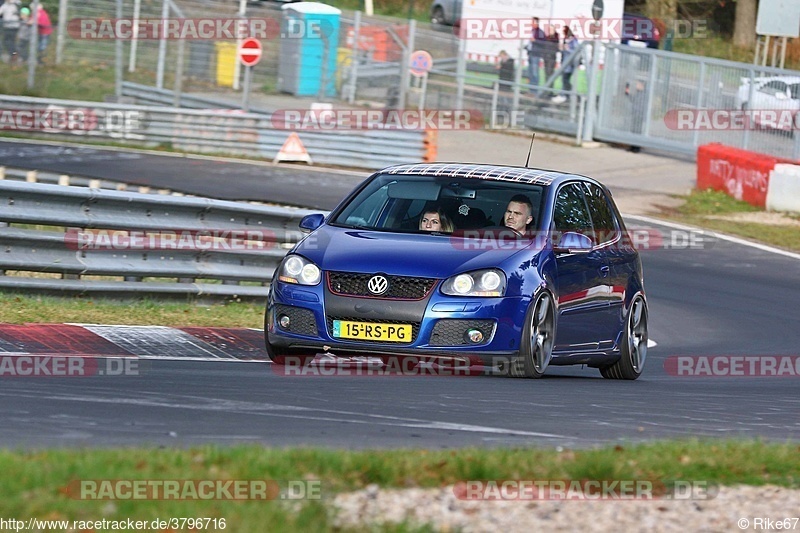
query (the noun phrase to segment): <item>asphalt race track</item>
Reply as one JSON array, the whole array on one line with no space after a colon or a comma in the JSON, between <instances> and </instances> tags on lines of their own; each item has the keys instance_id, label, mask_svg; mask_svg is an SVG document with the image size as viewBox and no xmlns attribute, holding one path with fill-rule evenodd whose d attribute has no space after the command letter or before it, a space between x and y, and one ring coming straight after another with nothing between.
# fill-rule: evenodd
<instances>
[{"instance_id":1,"label":"asphalt race track","mask_svg":"<svg viewBox=\"0 0 800 533\"><path fill-rule=\"evenodd\" d=\"M650 338L658 343L650 349L644 375L635 382L604 381L596 370L577 367L551 368L542 380L525 380L488 376L454 377L414 376L283 376L262 358L259 332L241 333L225 347L240 355L225 357L186 341L182 335L165 335L161 345L150 348L139 376L45 377L0 377L1 447L162 445L187 446L205 443L259 443L275 446L314 445L348 448L498 446L535 445L580 447L672 437L760 437L772 440L800 440L800 332L797 303L800 299L800 258L724 240L706 238L692 246L681 246L687 235L681 230L628 218L629 225L646 225L677 245L642 252L650 316ZM675 375L676 356L750 356L764 358L794 355L792 368L781 376L748 377ZM197 172L190 159L174 158L174 177ZM0 354L15 351L6 331L0 326ZM303 190L309 201L325 202L316 196L323 187ZM84 174L89 167L106 163L76 162ZM96 353L111 355L105 348Z\"/></svg>"},{"instance_id":2,"label":"asphalt race track","mask_svg":"<svg viewBox=\"0 0 800 533\"><path fill-rule=\"evenodd\" d=\"M128 152L82 146L0 141L0 165L41 170L67 174L72 174L142 186L165 188L184 193L229 200L249 200L330 210L348 193L367 176L366 172L344 171L303 166L295 169L290 165L255 164L199 157L189 157ZM220 179L224 179L224 186L220 187Z\"/></svg>"}]
</instances>

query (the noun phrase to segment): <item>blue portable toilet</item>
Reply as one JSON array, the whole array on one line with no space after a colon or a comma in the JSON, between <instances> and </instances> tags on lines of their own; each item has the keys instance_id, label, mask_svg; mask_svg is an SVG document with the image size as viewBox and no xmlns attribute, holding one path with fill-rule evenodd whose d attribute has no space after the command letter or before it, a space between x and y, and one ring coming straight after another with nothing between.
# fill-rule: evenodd
<instances>
[{"instance_id":1,"label":"blue portable toilet","mask_svg":"<svg viewBox=\"0 0 800 533\"><path fill-rule=\"evenodd\" d=\"M281 25L281 49L278 73L278 90L300 96L334 96L336 92L336 74L340 19L341 11L329 5L317 2L298 2L282 6L283 13Z\"/></svg>"}]
</instances>

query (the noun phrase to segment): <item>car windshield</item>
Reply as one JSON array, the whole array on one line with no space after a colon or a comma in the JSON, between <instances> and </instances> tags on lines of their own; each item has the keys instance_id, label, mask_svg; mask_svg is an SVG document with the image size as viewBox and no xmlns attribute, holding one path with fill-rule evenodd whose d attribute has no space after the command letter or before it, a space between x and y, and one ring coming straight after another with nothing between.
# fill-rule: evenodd
<instances>
[{"instance_id":1,"label":"car windshield","mask_svg":"<svg viewBox=\"0 0 800 533\"><path fill-rule=\"evenodd\" d=\"M507 206L514 196L522 195L531 201L533 219L527 229L538 229L543 193L543 186L499 181L443 177L382 174L373 179L349 202L341 208L332 221L333 225L394 232L425 232L446 233L502 226ZM440 225L433 228L422 228L420 221L437 212L444 219Z\"/></svg>"}]
</instances>

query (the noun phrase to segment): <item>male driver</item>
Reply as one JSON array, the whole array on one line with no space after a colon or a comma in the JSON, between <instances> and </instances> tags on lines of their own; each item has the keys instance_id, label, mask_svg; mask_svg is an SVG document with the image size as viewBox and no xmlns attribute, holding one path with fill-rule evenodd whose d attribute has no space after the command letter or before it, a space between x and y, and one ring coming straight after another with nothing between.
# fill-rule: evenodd
<instances>
[{"instance_id":1,"label":"male driver","mask_svg":"<svg viewBox=\"0 0 800 533\"><path fill-rule=\"evenodd\" d=\"M525 236L527 227L533 220L532 213L532 204L529 198L522 194L517 194L512 197L509 202L504 217L505 226L511 229L521 236Z\"/></svg>"}]
</instances>

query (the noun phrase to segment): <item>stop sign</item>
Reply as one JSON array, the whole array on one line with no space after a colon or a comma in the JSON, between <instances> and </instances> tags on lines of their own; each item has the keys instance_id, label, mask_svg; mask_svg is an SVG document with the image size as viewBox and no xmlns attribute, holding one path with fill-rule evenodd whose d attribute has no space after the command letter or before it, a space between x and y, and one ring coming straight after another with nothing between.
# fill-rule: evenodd
<instances>
[{"instance_id":1,"label":"stop sign","mask_svg":"<svg viewBox=\"0 0 800 533\"><path fill-rule=\"evenodd\" d=\"M244 40L243 40L238 51L239 61L245 66L250 67L256 65L260 60L262 53L262 45L256 38L249 38Z\"/></svg>"}]
</instances>

